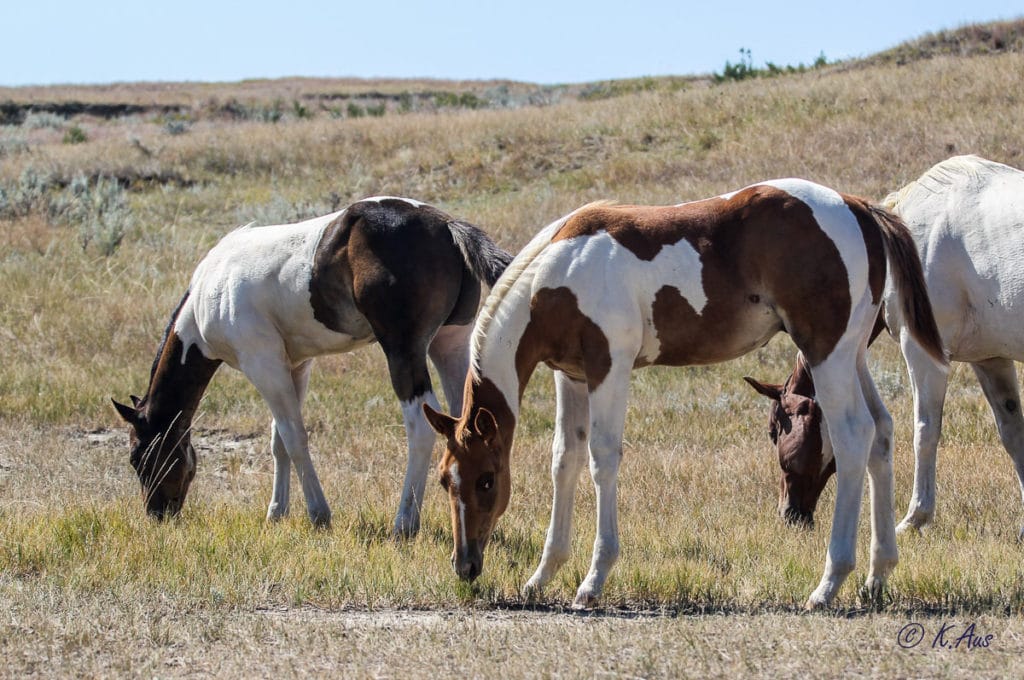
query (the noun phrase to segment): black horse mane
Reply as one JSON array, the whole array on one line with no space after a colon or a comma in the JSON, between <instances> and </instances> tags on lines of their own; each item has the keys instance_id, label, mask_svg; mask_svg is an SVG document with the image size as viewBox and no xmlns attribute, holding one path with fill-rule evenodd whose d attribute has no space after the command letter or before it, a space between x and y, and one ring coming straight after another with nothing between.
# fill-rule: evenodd
<instances>
[{"instance_id":1,"label":"black horse mane","mask_svg":"<svg viewBox=\"0 0 1024 680\"><path fill-rule=\"evenodd\" d=\"M190 294L190 289L187 289L174 310L165 328L154 359L151 368L149 384L147 388L146 396L148 396L158 365L173 327L184 305Z\"/></svg>"}]
</instances>

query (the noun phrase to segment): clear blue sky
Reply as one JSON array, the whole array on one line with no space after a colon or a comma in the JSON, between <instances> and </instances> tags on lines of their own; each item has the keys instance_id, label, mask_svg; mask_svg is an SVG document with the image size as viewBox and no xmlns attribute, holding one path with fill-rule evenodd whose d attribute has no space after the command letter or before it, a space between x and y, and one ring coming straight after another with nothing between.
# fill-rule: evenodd
<instances>
[{"instance_id":1,"label":"clear blue sky","mask_svg":"<svg viewBox=\"0 0 1024 680\"><path fill-rule=\"evenodd\" d=\"M291 76L425 77L463 79L503 78L543 83L575 82L647 75L690 74L720 71L726 60L739 61L739 47L751 49L754 65L811 63L822 52L830 60L866 55L931 31L1024 15L1022 0L931 0L926 2L801 0L794 2L736 0L689 2L665 0L570 0L435 0L428 2L396 1L256 0L235 3L189 0L81 1L3 0L0 10L0 85L150 81L224 81Z\"/></svg>"}]
</instances>

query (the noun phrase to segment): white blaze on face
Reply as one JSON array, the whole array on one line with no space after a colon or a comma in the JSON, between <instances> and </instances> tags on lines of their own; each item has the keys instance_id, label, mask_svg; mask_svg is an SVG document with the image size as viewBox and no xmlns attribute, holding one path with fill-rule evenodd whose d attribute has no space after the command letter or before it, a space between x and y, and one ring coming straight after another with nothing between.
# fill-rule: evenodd
<instances>
[{"instance_id":1,"label":"white blaze on face","mask_svg":"<svg viewBox=\"0 0 1024 680\"><path fill-rule=\"evenodd\" d=\"M468 545L466 533L465 510L465 504L461 497L460 492L461 480L458 468L458 463L453 463L450 467L448 473L452 492L455 494L460 523L460 537L463 550L466 550Z\"/></svg>"}]
</instances>

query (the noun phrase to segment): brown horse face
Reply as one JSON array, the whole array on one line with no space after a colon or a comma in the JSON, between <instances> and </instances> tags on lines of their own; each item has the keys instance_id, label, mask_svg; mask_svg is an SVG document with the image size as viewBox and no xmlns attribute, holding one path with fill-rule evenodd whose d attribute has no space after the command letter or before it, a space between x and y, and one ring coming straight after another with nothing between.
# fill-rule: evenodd
<instances>
[{"instance_id":1,"label":"brown horse face","mask_svg":"<svg viewBox=\"0 0 1024 680\"><path fill-rule=\"evenodd\" d=\"M506 510L510 494L510 474L506 464L508 451L503 449L494 418L487 410L479 409L472 423L462 423L442 414L427 412L428 419L435 430L447 438L447 447L439 466L440 483L449 496L454 545L451 559L454 570L460 579L471 582L481 574L483 565L483 553L498 519Z\"/></svg>"},{"instance_id":2,"label":"brown horse face","mask_svg":"<svg viewBox=\"0 0 1024 680\"><path fill-rule=\"evenodd\" d=\"M173 427L169 433L164 433L150 424L144 412L137 407L133 408L114 402L119 413L129 426L130 462L140 481L147 514L160 520L177 515L180 511L196 471L196 457L188 431L176 435Z\"/></svg>"},{"instance_id":3,"label":"brown horse face","mask_svg":"<svg viewBox=\"0 0 1024 680\"><path fill-rule=\"evenodd\" d=\"M748 382L760 393L772 399L769 415L769 435L777 450L779 464L782 471L778 509L780 514L787 523L796 526L811 527L817 502L829 478L835 471L835 461L830 456L827 463L824 452L823 415L814 398L786 391L785 386L766 384L747 378Z\"/></svg>"}]
</instances>

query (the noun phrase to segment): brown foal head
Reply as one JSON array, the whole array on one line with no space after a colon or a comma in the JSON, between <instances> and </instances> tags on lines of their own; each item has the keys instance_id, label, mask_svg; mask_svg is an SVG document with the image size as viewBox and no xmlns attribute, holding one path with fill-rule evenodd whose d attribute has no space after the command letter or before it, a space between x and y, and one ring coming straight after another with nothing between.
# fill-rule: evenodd
<instances>
[{"instance_id":1,"label":"brown foal head","mask_svg":"<svg viewBox=\"0 0 1024 680\"><path fill-rule=\"evenodd\" d=\"M835 471L835 460L830 454L832 449L826 439L827 430L822 412L814 397L814 388L809 369L802 357L798 357L797 366L783 385L763 383L749 377L744 378L756 391L772 400L769 410L769 435L776 448L780 467L782 471L778 509L781 516L791 525L808 527L813 526L813 515L819 498L828 480Z\"/></svg>"}]
</instances>

